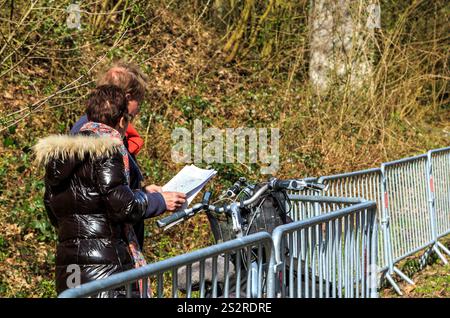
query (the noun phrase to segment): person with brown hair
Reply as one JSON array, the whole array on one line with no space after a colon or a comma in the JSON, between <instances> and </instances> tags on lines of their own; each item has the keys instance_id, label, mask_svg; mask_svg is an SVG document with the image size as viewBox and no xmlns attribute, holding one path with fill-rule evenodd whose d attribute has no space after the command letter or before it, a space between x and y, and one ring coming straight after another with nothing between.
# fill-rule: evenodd
<instances>
[{"instance_id":1,"label":"person with brown hair","mask_svg":"<svg viewBox=\"0 0 450 318\"><path fill-rule=\"evenodd\" d=\"M155 210L157 214L178 209L185 201L185 194L173 192L156 193L161 199L160 203L143 190L130 188L130 168L129 154L122 141L129 121L127 99L123 90L113 85L98 86L90 95L87 104L87 114L88 120L80 129L79 133L74 135L54 135L39 140L34 149L38 163L45 166L45 185L44 204L51 223L57 228L58 240L56 255L56 287L58 294L68 288L76 287L71 279L75 265L79 270L79 278L78 283L82 284L142 265L140 257L141 253L135 242L132 224L139 222L148 214L149 209ZM120 296L121 290L98 295L98 297L113 297Z\"/></svg>"},{"instance_id":2,"label":"person with brown hair","mask_svg":"<svg viewBox=\"0 0 450 318\"><path fill-rule=\"evenodd\" d=\"M144 100L148 81L147 76L135 65L131 63L126 63L122 61L118 61L100 75L97 80L97 86L106 85L115 85L124 90L125 92L128 103L128 110L132 120L139 112L139 105ZM142 148L144 141L133 126L132 123L129 123L125 136L127 147L131 155L136 156ZM71 130L72 133L77 132L82 125L87 121L87 117L83 116L76 122Z\"/></svg>"},{"instance_id":3,"label":"person with brown hair","mask_svg":"<svg viewBox=\"0 0 450 318\"><path fill-rule=\"evenodd\" d=\"M117 61L110 68L100 74L97 80L97 86L104 85L115 85L124 90L127 101L128 112L131 120L139 113L139 106L145 98L146 89L148 81L147 76L135 64L122 61ZM157 192L162 192L162 188L154 184L146 186L142 188L143 177L136 160L136 156L143 146L144 141L130 122L124 136L124 143L129 153L130 167L130 187L133 189L144 189L150 197L158 198ZM134 225L134 229L141 249L143 249L144 235L144 219ZM72 134L78 133L80 129L88 120L87 115L84 115L75 123L70 132ZM160 214L153 210L149 209L148 213L144 216L147 218L158 216Z\"/></svg>"}]
</instances>

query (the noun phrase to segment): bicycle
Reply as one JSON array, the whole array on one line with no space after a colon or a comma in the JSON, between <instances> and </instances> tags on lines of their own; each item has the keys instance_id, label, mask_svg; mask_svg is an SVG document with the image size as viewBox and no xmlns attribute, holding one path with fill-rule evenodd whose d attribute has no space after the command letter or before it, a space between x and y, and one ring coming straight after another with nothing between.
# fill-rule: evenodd
<instances>
[{"instance_id":1,"label":"bicycle","mask_svg":"<svg viewBox=\"0 0 450 318\"><path fill-rule=\"evenodd\" d=\"M223 192L218 201L209 204L213 192L207 191L204 195L201 202L196 204L192 207L175 213L169 216L157 221L157 225L165 230L189 219L201 212L206 212L216 243L242 237L260 231L272 232L275 227L292 221L289 216L290 206L287 190L301 191L307 189L319 192L327 189L325 185L306 181L301 179L280 180L276 178L271 178L266 182L255 184L249 183L245 178L241 178L229 188ZM229 286L232 295L239 297L246 290L250 290L250 297L256 297L257 291L256 280L251 281L249 288L245 276L241 282L241 289L234 286ZM268 262L265 255L258 255L257 251L251 249L251 272L256 276L258 269L258 258L262 256L264 267ZM243 264L247 271L245 259L249 257L245 252L239 255L234 255L231 261L234 266L238 262ZM218 282L219 287L215 294L223 296L223 282ZM230 200L232 203L219 206L215 204L224 200ZM183 291L184 282L179 280L178 289ZM178 276L185 277L186 272L182 270L178 272ZM211 285L205 294L212 297ZM224 214L226 218L226 223L221 218ZM192 268L193 272L199 268ZM238 257L243 258L239 262ZM198 282L192 282L194 286ZM279 277L280 283L283 278Z\"/></svg>"}]
</instances>

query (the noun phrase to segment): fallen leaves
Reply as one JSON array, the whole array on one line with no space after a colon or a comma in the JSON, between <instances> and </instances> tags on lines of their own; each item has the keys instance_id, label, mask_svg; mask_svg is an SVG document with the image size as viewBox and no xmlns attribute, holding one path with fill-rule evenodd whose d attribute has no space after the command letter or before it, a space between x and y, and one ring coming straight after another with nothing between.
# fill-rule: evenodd
<instances>
[{"instance_id":1,"label":"fallen leaves","mask_svg":"<svg viewBox=\"0 0 450 318\"><path fill-rule=\"evenodd\" d=\"M24 236L24 240L27 241L33 239L35 236L33 232L31 232L29 233Z\"/></svg>"},{"instance_id":2,"label":"fallen leaves","mask_svg":"<svg viewBox=\"0 0 450 318\"><path fill-rule=\"evenodd\" d=\"M3 225L3 229L2 234L3 235L8 238L9 237L14 237L20 235L21 231L22 231L21 227L16 224L12 224L6 223L8 224Z\"/></svg>"},{"instance_id":3,"label":"fallen leaves","mask_svg":"<svg viewBox=\"0 0 450 318\"><path fill-rule=\"evenodd\" d=\"M4 98L8 99L12 99L14 98L13 94L8 91L5 91L3 95Z\"/></svg>"},{"instance_id":4,"label":"fallen leaves","mask_svg":"<svg viewBox=\"0 0 450 318\"><path fill-rule=\"evenodd\" d=\"M415 285L408 285L410 284L406 285L403 289L404 293L408 294L415 290L417 286Z\"/></svg>"}]
</instances>

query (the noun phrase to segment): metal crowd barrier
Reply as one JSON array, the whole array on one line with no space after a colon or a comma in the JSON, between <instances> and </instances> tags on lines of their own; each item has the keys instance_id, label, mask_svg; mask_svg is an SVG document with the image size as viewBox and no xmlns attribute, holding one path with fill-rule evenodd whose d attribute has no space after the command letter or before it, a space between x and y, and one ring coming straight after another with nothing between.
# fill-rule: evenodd
<instances>
[{"instance_id":1,"label":"metal crowd barrier","mask_svg":"<svg viewBox=\"0 0 450 318\"><path fill-rule=\"evenodd\" d=\"M430 150L427 154L429 166L428 186L430 201L430 207L433 214L434 226L434 234L433 232L434 244L433 249L445 264L449 264L440 251L442 249L446 254L450 256L450 251L441 243L438 240L444 236L450 234L450 147L440 149Z\"/></svg>"},{"instance_id":2,"label":"metal crowd barrier","mask_svg":"<svg viewBox=\"0 0 450 318\"><path fill-rule=\"evenodd\" d=\"M273 286L273 267L273 244L271 236L266 232L262 232L208 247L186 254L113 275L104 279L89 282L78 287L66 290L59 295L60 298L74 298L96 296L103 292L122 288L126 290L126 297L132 297L132 288L139 280L144 282L144 295L148 295L147 290L151 289L150 294L159 297L171 297L176 298L183 294L186 298L197 297L201 298L208 297L214 298L221 297L273 297L274 293ZM154 283L156 292L147 284L148 278ZM252 262L254 254L258 254L258 262ZM263 263L263 254L267 262Z\"/></svg>"},{"instance_id":3,"label":"metal crowd barrier","mask_svg":"<svg viewBox=\"0 0 450 318\"><path fill-rule=\"evenodd\" d=\"M143 295L159 297L218 297L274 297L276 292L287 282L284 274L282 283L278 278L279 270L286 267L283 250L290 251L290 265L295 255L298 262L295 270L298 276L288 276L298 284L303 279L304 275L319 278L317 297L375 297L368 278L372 264L376 263L376 254L371 250L377 247L371 236L376 235L376 222L376 204L372 202L362 202L358 199L311 196L290 195L292 202L308 202L314 204L317 216L289 224L288 228L282 226L275 229L273 239L267 232L262 232L209 247L139 268L116 274L104 279L83 284L77 288L69 289L60 294L59 298L88 297L102 297L104 292L123 290L127 297L133 297L133 288L139 281L143 283L144 289ZM288 297L311 297L316 295L315 291L308 292L308 287L304 287L307 292L289 293ZM337 211L322 215L321 209L329 209L330 206L338 207ZM284 235L288 235L287 245L284 242ZM322 281L333 290L323 287ZM323 261L315 261L316 249L318 254L317 259ZM274 265L277 254L278 265ZM290 267L290 272L294 271L294 267ZM295 250L295 243L300 248ZM314 280L311 288L316 285Z\"/></svg>"},{"instance_id":4,"label":"metal crowd barrier","mask_svg":"<svg viewBox=\"0 0 450 318\"><path fill-rule=\"evenodd\" d=\"M400 288L394 280L392 276L395 272L408 283L413 285L415 283L394 265L399 261L425 248L433 243L432 226L432 217L429 205L427 187L427 155L422 155L381 164L382 176L382 188L383 193L382 202L383 214L387 216L388 220L385 234L389 237L389 241L387 245L386 257L389 261L389 269L385 276L397 292L401 294Z\"/></svg>"},{"instance_id":5,"label":"metal crowd barrier","mask_svg":"<svg viewBox=\"0 0 450 318\"><path fill-rule=\"evenodd\" d=\"M388 212L390 219L389 226L391 238L392 252L394 263L432 244L433 240L432 233L432 218L429 210L429 206L427 188L427 155L423 155L382 164L382 170L385 176L383 184L384 192L384 202L383 209Z\"/></svg>"},{"instance_id":6,"label":"metal crowd barrier","mask_svg":"<svg viewBox=\"0 0 450 318\"><path fill-rule=\"evenodd\" d=\"M386 218L383 214L381 202L382 193L381 190L381 169L377 168L364 170L328 176L319 177L318 182L329 186L328 191L323 194L328 196L351 197L362 198L376 202L378 211L377 213L378 229L379 231L378 236L378 262L379 270L384 272L388 267L387 260L385 259L383 226L386 222Z\"/></svg>"},{"instance_id":7,"label":"metal crowd barrier","mask_svg":"<svg viewBox=\"0 0 450 318\"><path fill-rule=\"evenodd\" d=\"M311 195L304 195L304 191L299 192L292 192L288 195L290 204L290 210L289 215L293 221L300 221L347 207L361 201L357 199L347 198L339 198L339 200L334 197ZM297 253L297 245L295 239L292 247L293 254Z\"/></svg>"},{"instance_id":8,"label":"metal crowd barrier","mask_svg":"<svg viewBox=\"0 0 450 318\"><path fill-rule=\"evenodd\" d=\"M450 256L450 252L438 239L450 233L450 147L430 151L426 154L382 164L381 169L377 168L323 177L319 178L318 182L329 185L329 191L323 195L354 197L360 197L377 202L378 210L379 238L378 247L379 273L383 275L400 295L402 294L399 287L393 278L393 273L397 274L409 284L415 283L398 269L394 264L407 257L425 249L422 259L426 259L431 252L435 252L444 264L448 263L442 251Z\"/></svg>"},{"instance_id":9,"label":"metal crowd barrier","mask_svg":"<svg viewBox=\"0 0 450 318\"><path fill-rule=\"evenodd\" d=\"M277 296L295 298L358 298L377 297L377 239L376 202L359 199L328 197L308 197L297 196L292 199L318 203L315 209L320 209L325 206L342 205L346 207L324 214L317 210L317 216L277 227L273 233L275 257L277 272L276 277L281 277L281 281L277 281Z\"/></svg>"}]
</instances>

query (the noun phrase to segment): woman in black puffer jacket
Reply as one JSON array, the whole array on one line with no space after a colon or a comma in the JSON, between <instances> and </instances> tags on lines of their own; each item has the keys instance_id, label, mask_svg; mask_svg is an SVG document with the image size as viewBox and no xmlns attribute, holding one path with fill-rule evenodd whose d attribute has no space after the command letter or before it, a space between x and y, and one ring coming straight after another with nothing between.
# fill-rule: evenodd
<instances>
[{"instance_id":1,"label":"woman in black puffer jacket","mask_svg":"<svg viewBox=\"0 0 450 318\"><path fill-rule=\"evenodd\" d=\"M35 147L36 160L45 166L45 192L44 203L51 222L57 228L58 240L56 256L56 288L58 294L70 287L73 282L73 264L80 266L80 284L106 277L135 267L130 253L126 230L128 224L132 224L142 219L149 203L146 194L140 190L131 190L128 184L129 179L128 160L121 138L127 126L127 104L125 94L115 86L98 87L92 94L88 102L88 115L90 122L84 125L79 134L74 136L57 135L41 139ZM121 292L98 294L99 297L118 296Z\"/></svg>"}]
</instances>

